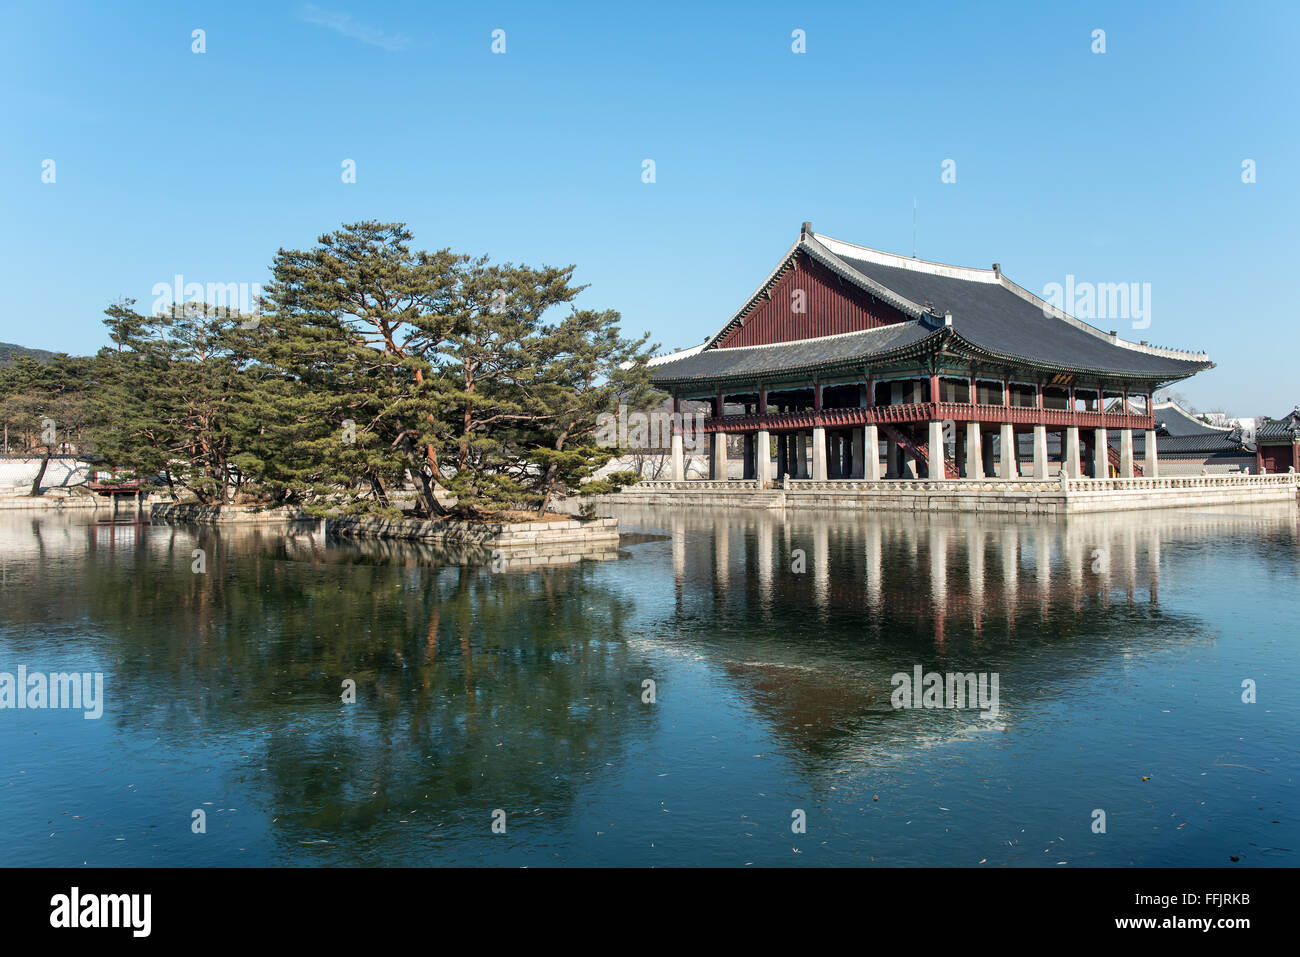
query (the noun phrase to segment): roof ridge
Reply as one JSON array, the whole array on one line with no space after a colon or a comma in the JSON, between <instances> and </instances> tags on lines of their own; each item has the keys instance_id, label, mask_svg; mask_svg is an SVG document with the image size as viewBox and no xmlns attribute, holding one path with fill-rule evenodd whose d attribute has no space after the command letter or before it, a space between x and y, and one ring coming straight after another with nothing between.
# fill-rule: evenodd
<instances>
[{"instance_id":1,"label":"roof ridge","mask_svg":"<svg viewBox=\"0 0 1300 957\"><path fill-rule=\"evenodd\" d=\"M1163 402L1155 403L1152 407L1152 413L1164 409L1174 409L1186 418L1198 425L1203 427L1220 431L1229 432L1237 427L1231 426L1218 426L1211 423L1202 421L1196 414L1191 412L1172 399L1168 399Z\"/></svg>"},{"instance_id":2,"label":"roof ridge","mask_svg":"<svg viewBox=\"0 0 1300 957\"><path fill-rule=\"evenodd\" d=\"M954 278L993 283L997 281L998 271L993 269L984 269L937 262L920 259L860 245L821 234L813 233L813 237L833 252L835 245L847 247L857 252L868 254L863 258L881 265L894 266L935 275L946 275L950 278ZM951 275L951 273L970 274L972 275Z\"/></svg>"}]
</instances>

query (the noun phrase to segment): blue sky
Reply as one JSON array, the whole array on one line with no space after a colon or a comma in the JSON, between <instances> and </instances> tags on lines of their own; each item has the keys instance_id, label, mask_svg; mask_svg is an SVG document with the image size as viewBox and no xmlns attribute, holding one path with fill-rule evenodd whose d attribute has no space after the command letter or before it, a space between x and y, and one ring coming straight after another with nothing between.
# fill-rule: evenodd
<instances>
[{"instance_id":1,"label":"blue sky","mask_svg":"<svg viewBox=\"0 0 1300 957\"><path fill-rule=\"evenodd\" d=\"M620 309L629 332L649 331L667 349L700 343L744 301L809 219L819 233L910 255L916 198L920 258L985 267L997 260L1010 278L1036 293L1054 281L1151 283L1151 327L1136 331L1123 319L1094 323L1134 340L1209 351L1219 367L1177 387L1200 408L1277 415L1300 401L1293 368L1291 281L1296 274L1300 4L1036 4L506 4L316 3L3 3L0 170L0 273L7 293L0 308L0 341L85 354L103 345L102 308L123 295L149 306L156 282L264 282L275 249L309 246L319 234L360 218L407 221L419 246L488 254L499 261L577 265L584 306ZM506 53L492 54L492 30L505 30ZM805 30L807 53L791 52L793 30ZM205 30L206 53L192 53L192 30ZM356 183L341 182L343 160L356 161ZM642 183L642 160L655 160L656 182ZM1243 160L1256 161L1256 183L1242 183ZM1106 53L1092 53L1094 29L1105 30ZM956 182L940 182L945 159L956 162ZM43 160L55 160L55 183L42 183Z\"/></svg>"}]
</instances>

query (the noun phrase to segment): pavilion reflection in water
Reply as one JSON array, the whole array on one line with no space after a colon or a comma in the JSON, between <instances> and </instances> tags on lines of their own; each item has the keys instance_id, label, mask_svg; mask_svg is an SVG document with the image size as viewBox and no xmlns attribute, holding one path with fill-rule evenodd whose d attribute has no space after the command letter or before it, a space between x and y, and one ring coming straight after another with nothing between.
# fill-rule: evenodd
<instances>
[{"instance_id":1,"label":"pavilion reflection in water","mask_svg":"<svg viewBox=\"0 0 1300 957\"><path fill-rule=\"evenodd\" d=\"M1280 542L1297 550L1297 512L1291 506L1253 506L1205 512L1186 510L1090 515L1061 520L1031 518L1017 522L981 516L881 513L824 517L743 509L719 512L622 507L615 511L623 525L671 533L671 574L666 567L659 585L675 597L656 623L655 644L675 644L706 660L736 683L764 720L814 765L831 753L896 758L904 747L1005 726L1035 702L1083 702L1092 691L1119 687L1128 654L1216 640L1216 629L1194 612L1160 604L1161 579L1188 554L1229 542ZM976 713L894 712L890 706L891 675L918 664L927 670L1002 673L1003 717L982 723ZM802 550L805 571L793 571Z\"/></svg>"},{"instance_id":2,"label":"pavilion reflection in water","mask_svg":"<svg viewBox=\"0 0 1300 957\"><path fill-rule=\"evenodd\" d=\"M1158 605L1162 547L1172 542L1212 542L1247 528L1295 532L1295 510L1287 507L1225 507L1213 512L1173 510L1092 515L1020 522L982 516L879 513L853 520L841 514L824 517L745 510L700 514L686 510L622 507L616 511L626 525L661 529L672 536L672 572L679 602L691 588L710 587L720 595L741 596L770 611L777 602L794 597L822 618L833 609L880 613L887 599L928 602L938 642L952 622L967 618L974 633L982 631L984 615L1001 609L1011 621L1026 608L1049 609L1067 602L1077 612L1090 597L1105 607L1117 601Z\"/></svg>"}]
</instances>

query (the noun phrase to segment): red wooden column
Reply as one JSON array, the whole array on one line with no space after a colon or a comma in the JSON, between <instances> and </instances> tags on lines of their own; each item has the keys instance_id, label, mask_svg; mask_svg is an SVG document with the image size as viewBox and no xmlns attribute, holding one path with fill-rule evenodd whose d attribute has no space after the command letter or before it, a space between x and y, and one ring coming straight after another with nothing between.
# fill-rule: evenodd
<instances>
[{"instance_id":1,"label":"red wooden column","mask_svg":"<svg viewBox=\"0 0 1300 957\"><path fill-rule=\"evenodd\" d=\"M940 401L939 382L939 376L933 373L930 377L930 403L937 403Z\"/></svg>"},{"instance_id":2,"label":"red wooden column","mask_svg":"<svg viewBox=\"0 0 1300 957\"><path fill-rule=\"evenodd\" d=\"M811 459L808 477L824 482L828 477L828 442L821 413L823 406L823 386L816 382L813 387L814 397L814 414L812 418L813 426L811 433ZM800 454L804 450L801 443Z\"/></svg>"}]
</instances>

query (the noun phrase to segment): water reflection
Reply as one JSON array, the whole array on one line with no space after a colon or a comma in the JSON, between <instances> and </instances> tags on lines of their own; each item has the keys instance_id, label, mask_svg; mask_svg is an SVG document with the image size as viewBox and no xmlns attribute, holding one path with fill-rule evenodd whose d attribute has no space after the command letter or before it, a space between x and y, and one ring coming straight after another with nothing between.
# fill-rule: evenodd
<instances>
[{"instance_id":1,"label":"water reflection","mask_svg":"<svg viewBox=\"0 0 1300 957\"><path fill-rule=\"evenodd\" d=\"M1131 664L1216 641L1225 620L1208 604L1168 599L1170 578L1186 592L1190 565L1212 557L1294 588L1300 550L1293 506L1120 514L1019 522L967 515L722 512L619 507L623 529L669 536L628 537L618 559L496 574L459 554L417 543L323 539L316 528L207 528L0 514L0 658L52 669L71 659L108 672L107 732L84 758L88 722L42 725L38 739L6 718L0 787L48 761L71 761L71 777L8 791L0 824L21 854L87 774L80 761L123 777L100 813L157 829L157 819L217 800L249 810L251 824L236 837L197 846L169 835L123 852L127 863L230 863L255 842L269 861L354 863L515 862L519 853L611 863L638 863L645 848L670 846L662 805L671 796L694 822L726 820L678 846L692 861L730 852L733 766L759 752L783 759L767 785L799 794L852 793L969 740L1001 740L1055 708L1097 716L1103 700L1115 714L1133 694ZM998 672L1003 700L996 720L972 711L894 710L891 676L917 666L940 672ZM585 847L595 806L622 838L621 857ZM1076 752L1053 737L1025 763L1068 770ZM99 836L87 833L69 849L69 861L105 853ZM498 806L519 825L497 840L487 823ZM653 708L641 700L647 677L670 693ZM982 828L1017 809L980 808ZM692 754L719 740L716 762L700 763ZM356 705L340 701L345 679L356 682ZM932 767L955 777L963 773L949 756ZM130 781L154 785L151 799L134 797ZM206 572L192 571L196 548L206 556Z\"/></svg>"},{"instance_id":2,"label":"water reflection","mask_svg":"<svg viewBox=\"0 0 1300 957\"><path fill-rule=\"evenodd\" d=\"M718 513L622 506L615 512L623 523L665 530L672 535L671 612L656 621L655 635L707 657L726 672L794 753L812 759L801 763L812 773L843 771L826 758L857 759L870 752L893 752L934 735L996 732L1044 699L1084 697L1100 687L1112 691L1125 659L1167 646L1210 642L1217 630L1199 615L1163 607L1159 595L1164 554L1218 547L1224 540L1252 539L1298 551L1294 507L1226 507L1216 512L1154 511L1015 521L970 515L773 513L741 509ZM1002 676L1003 712L995 722L981 719L976 712L899 712L890 707L891 676L917 665L940 672L999 672Z\"/></svg>"},{"instance_id":3,"label":"water reflection","mask_svg":"<svg viewBox=\"0 0 1300 957\"><path fill-rule=\"evenodd\" d=\"M288 858L309 840L365 839L354 863L381 860L404 838L397 821L418 819L422 842L480 833L492 808L562 818L591 769L619 761L627 735L644 731L655 716L639 703L640 681L649 669L621 639L632 604L595 582L586 563L496 574L490 568L447 563L465 556L419 543L323 540L311 529L162 526L9 520L0 525L0 581L4 586L3 659L44 662L51 637L83 631L117 695L104 717L120 732L160 735L163 749L216 747L256 789L277 825L271 832ZM196 771L193 807L202 806L212 782ZM355 682L356 705L341 702L344 680ZM195 549L206 554L206 572L192 571Z\"/></svg>"}]
</instances>

